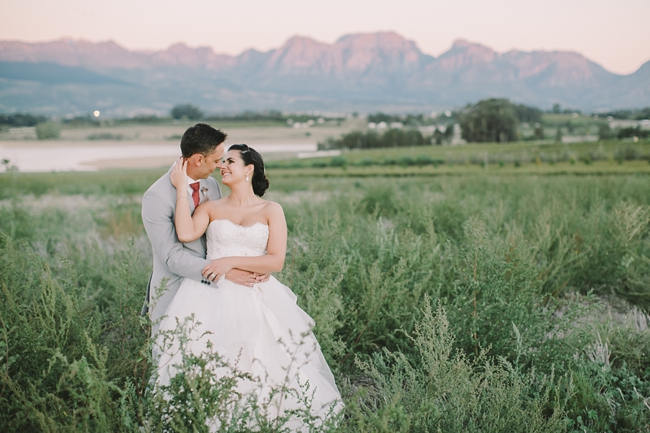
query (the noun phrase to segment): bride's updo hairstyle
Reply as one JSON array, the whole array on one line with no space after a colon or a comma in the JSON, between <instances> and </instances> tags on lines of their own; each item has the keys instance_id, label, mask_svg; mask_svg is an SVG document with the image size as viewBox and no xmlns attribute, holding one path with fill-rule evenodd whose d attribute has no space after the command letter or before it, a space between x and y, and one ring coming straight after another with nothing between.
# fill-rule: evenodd
<instances>
[{"instance_id":1,"label":"bride's updo hairstyle","mask_svg":"<svg viewBox=\"0 0 650 433\"><path fill-rule=\"evenodd\" d=\"M238 150L242 158L244 165L248 165L252 164L254 166L254 170L252 180L252 187L255 194L261 197L269 187L269 182L265 175L263 159L259 153L254 149L245 144L234 144L229 147L228 150Z\"/></svg>"}]
</instances>

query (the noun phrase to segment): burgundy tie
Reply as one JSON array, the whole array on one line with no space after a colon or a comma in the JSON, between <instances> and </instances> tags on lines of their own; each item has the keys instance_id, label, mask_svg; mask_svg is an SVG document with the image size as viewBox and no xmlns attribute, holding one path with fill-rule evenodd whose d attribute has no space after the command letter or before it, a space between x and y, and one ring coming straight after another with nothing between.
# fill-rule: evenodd
<instances>
[{"instance_id":1,"label":"burgundy tie","mask_svg":"<svg viewBox=\"0 0 650 433\"><path fill-rule=\"evenodd\" d=\"M193 191L192 194L194 205L196 207L198 206L200 201L199 194L200 182L196 181L198 182L191 183L190 186Z\"/></svg>"}]
</instances>

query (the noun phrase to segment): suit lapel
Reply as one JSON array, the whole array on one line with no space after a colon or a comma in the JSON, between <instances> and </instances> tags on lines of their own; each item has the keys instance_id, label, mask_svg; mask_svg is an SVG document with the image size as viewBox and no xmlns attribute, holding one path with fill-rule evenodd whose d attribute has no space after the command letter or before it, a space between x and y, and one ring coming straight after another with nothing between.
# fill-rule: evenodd
<instances>
[{"instance_id":1,"label":"suit lapel","mask_svg":"<svg viewBox=\"0 0 650 433\"><path fill-rule=\"evenodd\" d=\"M221 198L220 191L216 182L216 180L213 182L208 182L206 178L206 185L208 189L206 198L210 200L217 200Z\"/></svg>"}]
</instances>

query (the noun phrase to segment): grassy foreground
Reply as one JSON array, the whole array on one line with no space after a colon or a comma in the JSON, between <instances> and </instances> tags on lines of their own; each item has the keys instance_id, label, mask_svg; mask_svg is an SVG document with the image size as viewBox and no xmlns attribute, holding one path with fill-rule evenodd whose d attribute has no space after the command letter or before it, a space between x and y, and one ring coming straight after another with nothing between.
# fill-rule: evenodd
<instances>
[{"instance_id":1,"label":"grassy foreground","mask_svg":"<svg viewBox=\"0 0 650 433\"><path fill-rule=\"evenodd\" d=\"M294 290L301 306L317 321L315 332L346 401L344 420L333 432L646 432L650 427L650 336L647 313L650 309L650 200L647 175L515 176L483 175L397 178L365 177L286 177L272 171L270 197L284 205L290 235L286 265L278 278ZM140 195L160 171L38 174L0 174L0 412L0 431L83 431L114 432L165 431L164 419L178 431L204 431L203 420L222 409L219 395L206 390L205 376L189 377L177 388L174 408L147 389L150 372L147 323L138 317L151 264L151 251L140 221ZM262 424L259 431L282 431L282 425ZM243 419L256 413L240 413Z\"/></svg>"}]
</instances>

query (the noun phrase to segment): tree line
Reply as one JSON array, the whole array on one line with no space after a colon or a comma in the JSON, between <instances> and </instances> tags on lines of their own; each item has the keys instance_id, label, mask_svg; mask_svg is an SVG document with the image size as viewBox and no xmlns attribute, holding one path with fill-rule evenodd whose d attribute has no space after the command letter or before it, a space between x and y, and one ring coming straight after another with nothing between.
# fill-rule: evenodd
<instances>
[{"instance_id":1,"label":"tree line","mask_svg":"<svg viewBox=\"0 0 650 433\"><path fill-rule=\"evenodd\" d=\"M445 128L436 128L432 135L425 135L418 129L411 128L397 129L399 128L388 129L382 133L373 130L367 131L355 131L348 133L336 138L329 138L323 142L318 143L318 150L343 149L362 149L417 146L440 144L444 142L450 142L453 136L453 125L449 125Z\"/></svg>"},{"instance_id":2,"label":"tree line","mask_svg":"<svg viewBox=\"0 0 650 433\"><path fill-rule=\"evenodd\" d=\"M524 139L544 139L544 111L538 108L514 103L504 98L490 98L470 104L459 110L445 112L435 116L423 114L392 114L379 112L367 114L368 123L392 125L399 122L399 128L392 128L382 133L374 131L354 132L318 144L320 149L343 148L359 149L363 148L413 146L448 143L452 141L454 123L459 125L462 138L469 142L507 142ZM264 121L287 123L306 121L315 117L308 114L284 114L278 110L249 111L233 114L206 115L199 107L191 104L177 104L170 111L171 119L198 121ZM78 126L85 125L100 126L100 120L89 115L76 117L54 122L44 116L24 113L0 114L0 127L36 127L37 138L58 138L61 123ZM650 132L637 125L612 130L607 122L610 118L637 120L650 118L650 107L639 109L619 110L593 115L597 119L599 139L649 138ZM110 121L117 123L148 122L160 122L170 118L148 115ZM578 111L562 109L557 103L545 113L578 115ZM532 125L533 135L529 137L522 137L519 131L521 123ZM418 128L423 126L434 127L433 133L426 137ZM557 125L555 140L559 142L562 138L562 128ZM571 121L567 120L567 129L571 132L572 126Z\"/></svg>"}]
</instances>

